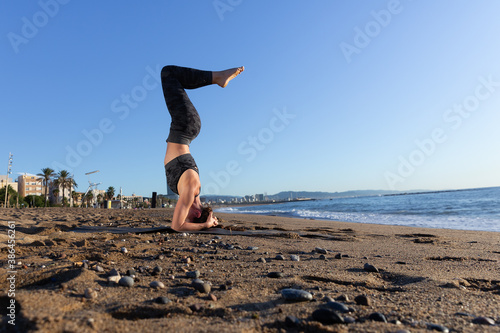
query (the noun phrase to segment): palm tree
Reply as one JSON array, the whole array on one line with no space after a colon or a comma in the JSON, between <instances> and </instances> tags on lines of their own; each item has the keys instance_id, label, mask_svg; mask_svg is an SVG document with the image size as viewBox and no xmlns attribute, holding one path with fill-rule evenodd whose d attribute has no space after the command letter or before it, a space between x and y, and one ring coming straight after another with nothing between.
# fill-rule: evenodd
<instances>
[{"instance_id":1,"label":"palm tree","mask_svg":"<svg viewBox=\"0 0 500 333\"><path fill-rule=\"evenodd\" d=\"M107 198L108 200L112 200L114 196L115 192L115 191L114 187L110 186L110 188L109 186L106 192Z\"/></svg>"},{"instance_id":2,"label":"palm tree","mask_svg":"<svg viewBox=\"0 0 500 333\"><path fill-rule=\"evenodd\" d=\"M67 187L70 191L72 187L77 187L77 185L73 178L69 173L67 170L61 170L57 175L57 177L55 181L55 185L57 186L61 186L62 187L63 205L64 203L65 194L65 190Z\"/></svg>"},{"instance_id":3,"label":"palm tree","mask_svg":"<svg viewBox=\"0 0 500 333\"><path fill-rule=\"evenodd\" d=\"M73 190L71 195L73 199L73 206L75 206L77 201L78 201L80 194L75 191L74 192Z\"/></svg>"},{"instance_id":4,"label":"palm tree","mask_svg":"<svg viewBox=\"0 0 500 333\"><path fill-rule=\"evenodd\" d=\"M52 193L55 199L55 204L59 203L58 202L59 189L58 188L54 188L52 191Z\"/></svg>"},{"instance_id":5,"label":"palm tree","mask_svg":"<svg viewBox=\"0 0 500 333\"><path fill-rule=\"evenodd\" d=\"M97 202L100 208L100 205L103 200L103 196L100 192L97 196Z\"/></svg>"},{"instance_id":6,"label":"palm tree","mask_svg":"<svg viewBox=\"0 0 500 333\"><path fill-rule=\"evenodd\" d=\"M49 168L43 168L41 171L43 172L36 175L42 178L45 185L45 207L47 206L48 188L49 183L54 176L56 175L53 169Z\"/></svg>"},{"instance_id":7,"label":"palm tree","mask_svg":"<svg viewBox=\"0 0 500 333\"><path fill-rule=\"evenodd\" d=\"M93 193L89 191L86 195L84 199L85 200L87 201L87 207L90 203L90 202L93 198Z\"/></svg>"}]
</instances>

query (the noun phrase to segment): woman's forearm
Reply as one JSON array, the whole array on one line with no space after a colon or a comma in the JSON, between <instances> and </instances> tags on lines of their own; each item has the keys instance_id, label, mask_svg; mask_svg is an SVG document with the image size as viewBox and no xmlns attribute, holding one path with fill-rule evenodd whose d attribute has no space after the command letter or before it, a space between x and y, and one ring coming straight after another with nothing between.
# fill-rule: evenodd
<instances>
[{"instance_id":1,"label":"woman's forearm","mask_svg":"<svg viewBox=\"0 0 500 333\"><path fill-rule=\"evenodd\" d=\"M208 228L207 223L195 223L186 221L180 222L182 221L173 221L172 224L172 229L173 229L180 232L181 231L197 231Z\"/></svg>"}]
</instances>

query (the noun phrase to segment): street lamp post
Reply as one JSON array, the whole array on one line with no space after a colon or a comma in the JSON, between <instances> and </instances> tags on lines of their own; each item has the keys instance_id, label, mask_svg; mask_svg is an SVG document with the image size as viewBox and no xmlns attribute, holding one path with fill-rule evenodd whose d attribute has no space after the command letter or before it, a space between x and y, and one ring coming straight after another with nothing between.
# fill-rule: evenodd
<instances>
[{"instance_id":1,"label":"street lamp post","mask_svg":"<svg viewBox=\"0 0 500 333\"><path fill-rule=\"evenodd\" d=\"M13 173L12 172L11 170L12 164L12 160L13 154L11 153L9 153L9 160L7 173L6 178L5 196L5 208L7 208L8 190L8 182L9 174Z\"/></svg>"}]
</instances>

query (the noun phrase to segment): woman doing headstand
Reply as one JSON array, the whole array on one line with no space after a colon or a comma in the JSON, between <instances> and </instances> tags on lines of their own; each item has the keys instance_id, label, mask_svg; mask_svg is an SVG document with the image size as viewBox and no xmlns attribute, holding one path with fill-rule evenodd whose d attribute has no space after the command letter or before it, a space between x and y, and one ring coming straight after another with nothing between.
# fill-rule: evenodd
<instances>
[{"instance_id":1,"label":"woman doing headstand","mask_svg":"<svg viewBox=\"0 0 500 333\"><path fill-rule=\"evenodd\" d=\"M164 161L167 183L170 189L179 196L174 212L172 223L172 228L177 231L194 231L212 227L218 224L217 218L211 212L204 223L194 223L195 219L199 218L203 209L199 197L201 188L198 168L189 150L189 144L199 134L201 127L200 117L197 111L186 94L185 89L194 89L213 84L217 84L223 88L234 78L243 71L244 67L234 68L222 71L204 71L176 66L165 66L161 72L161 77L164 96L171 118L170 132L167 141L167 148Z\"/></svg>"}]
</instances>

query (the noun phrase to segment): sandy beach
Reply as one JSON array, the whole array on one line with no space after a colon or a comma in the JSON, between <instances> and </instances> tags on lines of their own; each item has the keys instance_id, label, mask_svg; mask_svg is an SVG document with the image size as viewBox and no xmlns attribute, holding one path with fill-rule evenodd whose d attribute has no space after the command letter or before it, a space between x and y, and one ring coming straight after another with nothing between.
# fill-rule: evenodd
<instances>
[{"instance_id":1,"label":"sandy beach","mask_svg":"<svg viewBox=\"0 0 500 333\"><path fill-rule=\"evenodd\" d=\"M414 228L250 215L216 214L222 222L219 228L197 233L175 233L169 230L173 209L116 210L70 208L46 208L48 209L0 210L0 305L2 313L1 332L309 332L500 332L500 233ZM10 267L8 250L16 264ZM7 246L14 236L15 246ZM15 300L15 310L7 308Z\"/></svg>"}]
</instances>

